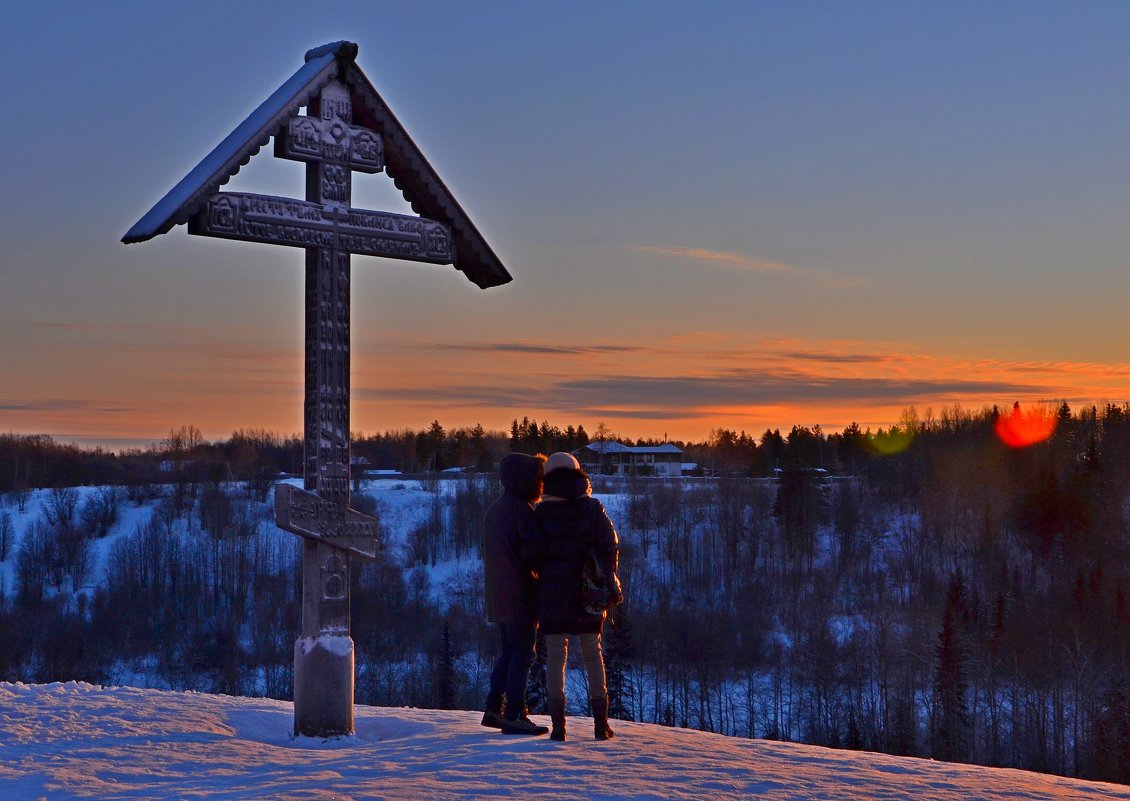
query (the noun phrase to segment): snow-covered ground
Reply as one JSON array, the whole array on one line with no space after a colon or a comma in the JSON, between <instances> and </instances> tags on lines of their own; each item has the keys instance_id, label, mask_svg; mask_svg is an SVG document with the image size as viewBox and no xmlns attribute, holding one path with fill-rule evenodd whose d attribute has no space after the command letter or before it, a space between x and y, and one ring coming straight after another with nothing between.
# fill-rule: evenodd
<instances>
[{"instance_id":1,"label":"snow-covered ground","mask_svg":"<svg viewBox=\"0 0 1130 801\"><path fill-rule=\"evenodd\" d=\"M591 719L570 717L570 739L563 743L503 734L479 726L476 712L356 707L356 735L327 741L292 737L292 704L271 700L71 683L43 685L0 684L0 799L7 801L69 801L73 799L236 801L360 801L380 799L477 799L481 798L562 799L763 799L767 801L907 799L915 801L1073 799L1130 801L1130 788L1011 770L985 768L723 736L643 724L615 722L617 737L608 743L591 740Z\"/></svg>"}]
</instances>

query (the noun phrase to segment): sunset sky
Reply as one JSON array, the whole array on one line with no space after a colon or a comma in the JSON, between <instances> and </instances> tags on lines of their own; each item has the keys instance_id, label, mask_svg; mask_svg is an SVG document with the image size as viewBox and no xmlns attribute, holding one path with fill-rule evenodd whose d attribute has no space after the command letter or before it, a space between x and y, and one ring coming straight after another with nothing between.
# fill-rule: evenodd
<instances>
[{"instance_id":1,"label":"sunset sky","mask_svg":"<svg viewBox=\"0 0 1130 801\"><path fill-rule=\"evenodd\" d=\"M359 43L358 62L515 278L512 284L483 292L450 267L353 257L352 428L365 433L425 425L506 427L515 416L610 430L620 435L705 439L711 430L890 425L903 411L1067 401L1073 405L1130 401L1130 268L1130 4L1105 2L411 2L275 2L21 2L5 5L0 65L8 83L0 133L4 201L0 224L0 429L116 448L159 440L179 425L195 424L212 440L246 427L298 433L302 425L302 253L296 249L187 236L183 226L144 244L121 245L123 233L301 64L306 49L342 38ZM301 198L304 168L263 150L226 188ZM386 175L354 176L353 206L395 212L408 210Z\"/></svg>"}]
</instances>

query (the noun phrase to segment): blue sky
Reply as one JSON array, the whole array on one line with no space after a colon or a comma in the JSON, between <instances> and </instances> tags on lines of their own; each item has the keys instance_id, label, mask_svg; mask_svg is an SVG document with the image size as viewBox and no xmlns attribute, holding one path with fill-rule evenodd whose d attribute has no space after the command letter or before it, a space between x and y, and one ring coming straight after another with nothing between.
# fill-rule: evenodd
<instances>
[{"instance_id":1,"label":"blue sky","mask_svg":"<svg viewBox=\"0 0 1130 801\"><path fill-rule=\"evenodd\" d=\"M342 38L359 43L358 62L516 278L512 285L483 292L449 268L353 258L353 428L370 431L429 424L502 426L525 415L637 436L707 437L711 429L891 424L904 410L1068 400L1072 404L1130 400L1130 361L1121 331L1130 284L1130 159L1130 5L1093 2L321 3L195 3L18 3L7 6L1 66L10 80L0 142L6 196L0 228L0 430L49 433L61 439L110 444L154 440L189 422L215 438L249 426L296 432L301 426L301 254L289 249L188 237L182 227L149 243L121 246L120 236L297 67L310 47ZM299 197L303 170L263 151L228 187ZM405 207L385 176L354 176L354 206L400 212Z\"/></svg>"}]
</instances>

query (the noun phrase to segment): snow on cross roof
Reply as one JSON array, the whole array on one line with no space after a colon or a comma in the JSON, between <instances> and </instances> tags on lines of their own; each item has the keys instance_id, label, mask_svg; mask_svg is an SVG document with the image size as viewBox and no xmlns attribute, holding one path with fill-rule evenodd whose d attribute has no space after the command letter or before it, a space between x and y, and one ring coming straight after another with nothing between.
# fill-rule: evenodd
<instances>
[{"instance_id":1,"label":"snow on cross roof","mask_svg":"<svg viewBox=\"0 0 1130 801\"><path fill-rule=\"evenodd\" d=\"M299 109L337 74L335 54L338 46L347 44L339 41L335 46L325 46L306 53L306 63L218 145L134 225L121 240L127 244L144 241L168 232L174 225L185 223L220 186L224 184L266 144L284 121L297 114Z\"/></svg>"},{"instance_id":2,"label":"snow on cross roof","mask_svg":"<svg viewBox=\"0 0 1130 801\"><path fill-rule=\"evenodd\" d=\"M336 78L348 86L353 97L354 123L374 130L384 138L385 170L416 213L451 227L455 248L454 266L482 289L505 284L513 279L451 193L355 62L359 46L349 41L338 41L307 51L303 65L159 201L121 238L127 244L146 241L186 222L278 132L280 128L316 95L328 82Z\"/></svg>"}]
</instances>

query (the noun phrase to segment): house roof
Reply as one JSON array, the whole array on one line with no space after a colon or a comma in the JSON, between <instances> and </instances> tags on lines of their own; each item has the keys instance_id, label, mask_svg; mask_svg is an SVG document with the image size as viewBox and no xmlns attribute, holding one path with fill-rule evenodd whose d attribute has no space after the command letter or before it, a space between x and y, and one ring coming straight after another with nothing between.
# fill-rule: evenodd
<instances>
[{"instance_id":1,"label":"house roof","mask_svg":"<svg viewBox=\"0 0 1130 801\"><path fill-rule=\"evenodd\" d=\"M304 65L276 90L158 202L122 237L124 244L142 242L168 232L175 225L186 223L248 161L331 80L338 79L351 91L354 123L378 132L383 138L386 171L415 213L450 226L455 246L454 266L483 289L508 283L512 277L355 61L359 46L352 42L338 41L307 51Z\"/></svg>"},{"instance_id":2,"label":"house roof","mask_svg":"<svg viewBox=\"0 0 1130 801\"><path fill-rule=\"evenodd\" d=\"M612 441L599 441L597 442L591 442L585 446L582 450L587 449L597 453L617 453L626 451L628 447L618 442Z\"/></svg>"},{"instance_id":3,"label":"house roof","mask_svg":"<svg viewBox=\"0 0 1130 801\"><path fill-rule=\"evenodd\" d=\"M584 447L594 452L606 454L615 453L658 454L682 454L683 450L672 444L668 443L657 446L629 446L613 441L599 441L590 443Z\"/></svg>"}]
</instances>

